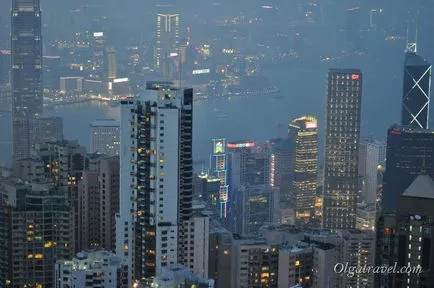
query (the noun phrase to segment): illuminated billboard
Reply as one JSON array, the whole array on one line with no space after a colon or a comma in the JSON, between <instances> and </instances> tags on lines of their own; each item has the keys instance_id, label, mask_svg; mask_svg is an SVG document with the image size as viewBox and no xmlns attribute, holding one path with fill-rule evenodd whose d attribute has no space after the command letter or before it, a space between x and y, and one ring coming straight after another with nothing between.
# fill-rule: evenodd
<instances>
[{"instance_id":1,"label":"illuminated billboard","mask_svg":"<svg viewBox=\"0 0 434 288\"><path fill-rule=\"evenodd\" d=\"M255 146L255 143L253 142L245 142L241 143L229 143L228 142L227 147L232 149L241 148L250 148Z\"/></svg>"},{"instance_id":2,"label":"illuminated billboard","mask_svg":"<svg viewBox=\"0 0 434 288\"><path fill-rule=\"evenodd\" d=\"M352 74L351 78L353 79L351 80L358 80L360 77L360 75L356 74Z\"/></svg>"},{"instance_id":3,"label":"illuminated billboard","mask_svg":"<svg viewBox=\"0 0 434 288\"><path fill-rule=\"evenodd\" d=\"M214 139L213 142L213 153L216 154L224 154L225 152L225 139Z\"/></svg>"},{"instance_id":4,"label":"illuminated billboard","mask_svg":"<svg viewBox=\"0 0 434 288\"><path fill-rule=\"evenodd\" d=\"M305 127L307 129L314 129L318 127L318 122L315 120L316 121L306 122Z\"/></svg>"},{"instance_id":5,"label":"illuminated billboard","mask_svg":"<svg viewBox=\"0 0 434 288\"><path fill-rule=\"evenodd\" d=\"M192 73L193 75L206 74L210 73L211 70L209 69L201 69L197 70L193 70Z\"/></svg>"},{"instance_id":6,"label":"illuminated billboard","mask_svg":"<svg viewBox=\"0 0 434 288\"><path fill-rule=\"evenodd\" d=\"M114 79L113 82L114 83L120 83L127 82L130 80L127 78L116 78L118 79Z\"/></svg>"},{"instance_id":7,"label":"illuminated billboard","mask_svg":"<svg viewBox=\"0 0 434 288\"><path fill-rule=\"evenodd\" d=\"M95 38L99 37L103 37L104 36L103 32L94 32L93 35Z\"/></svg>"}]
</instances>

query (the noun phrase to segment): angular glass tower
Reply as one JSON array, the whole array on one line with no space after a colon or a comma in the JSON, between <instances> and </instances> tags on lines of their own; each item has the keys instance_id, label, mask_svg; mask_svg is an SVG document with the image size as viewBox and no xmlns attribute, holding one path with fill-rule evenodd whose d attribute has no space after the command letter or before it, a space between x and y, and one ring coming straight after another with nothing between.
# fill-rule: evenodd
<instances>
[{"instance_id":1,"label":"angular glass tower","mask_svg":"<svg viewBox=\"0 0 434 288\"><path fill-rule=\"evenodd\" d=\"M22 159L29 156L31 144L31 120L36 116L42 114L43 110L42 53L41 18L40 4L38 0L12 0L11 25L11 49L12 53L11 62L12 77L13 121L13 138L14 156L16 160Z\"/></svg>"},{"instance_id":2,"label":"angular glass tower","mask_svg":"<svg viewBox=\"0 0 434 288\"><path fill-rule=\"evenodd\" d=\"M430 90L431 86L431 81L432 65L425 60L414 51L408 50L405 56L403 87L402 112L401 121L401 125L409 125L420 128L428 129L429 121Z\"/></svg>"}]
</instances>

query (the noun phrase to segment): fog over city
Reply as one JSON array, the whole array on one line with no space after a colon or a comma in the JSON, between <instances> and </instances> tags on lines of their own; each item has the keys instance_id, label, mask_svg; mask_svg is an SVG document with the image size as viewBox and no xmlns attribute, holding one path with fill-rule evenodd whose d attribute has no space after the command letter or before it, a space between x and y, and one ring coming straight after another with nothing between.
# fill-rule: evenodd
<instances>
[{"instance_id":1,"label":"fog over city","mask_svg":"<svg viewBox=\"0 0 434 288\"><path fill-rule=\"evenodd\" d=\"M434 1L428 0L50 0L3 0L0 6L0 287L246 287L434 287L434 213L434 134L430 100L434 49ZM392 267L391 272L378 272Z\"/></svg>"}]
</instances>

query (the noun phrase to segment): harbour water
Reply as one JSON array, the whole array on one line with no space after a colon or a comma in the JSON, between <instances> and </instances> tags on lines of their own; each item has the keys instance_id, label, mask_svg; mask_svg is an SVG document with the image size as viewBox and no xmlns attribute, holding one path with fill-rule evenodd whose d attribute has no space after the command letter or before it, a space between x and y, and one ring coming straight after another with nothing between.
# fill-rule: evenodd
<instances>
[{"instance_id":1,"label":"harbour water","mask_svg":"<svg viewBox=\"0 0 434 288\"><path fill-rule=\"evenodd\" d=\"M260 95L248 97L216 99L203 102L196 102L194 108L194 156L195 162L208 162L211 145L211 139L217 137L224 137L230 141L248 139L262 141L279 136L285 136L288 122L293 118L305 114L313 115L319 118L321 133L324 127L325 82L328 66L324 65L309 69L300 67L282 65L270 67L263 71L270 80L270 84L277 86L279 90L278 94ZM352 66L361 69L364 74L364 87L362 104L362 136L370 135L383 140L386 135L386 130L389 125L398 122L400 110L401 92L402 63L386 59L369 59L352 60ZM119 119L120 113L119 107L100 102L88 102L62 106L44 110L47 116L61 116L64 120L64 133L66 139L77 140L85 147L89 147L90 137L89 123L97 119L111 118ZM333 63L330 67L351 67L346 63ZM1 149L1 156L6 156L7 150ZM1 125L8 125L3 121Z\"/></svg>"}]
</instances>

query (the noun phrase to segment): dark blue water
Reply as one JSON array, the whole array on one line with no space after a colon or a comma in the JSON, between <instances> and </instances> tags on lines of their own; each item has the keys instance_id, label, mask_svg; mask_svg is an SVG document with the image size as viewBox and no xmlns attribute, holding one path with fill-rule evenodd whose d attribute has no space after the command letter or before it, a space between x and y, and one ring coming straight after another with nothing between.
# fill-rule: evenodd
<instances>
[{"instance_id":1,"label":"dark blue water","mask_svg":"<svg viewBox=\"0 0 434 288\"><path fill-rule=\"evenodd\" d=\"M365 136L371 135L379 139L384 139L388 126L399 121L401 97L402 62L403 52L395 47L374 55L341 60L329 65L318 65L314 67L308 67L289 65L272 66L264 69L263 73L270 78L270 82L278 87L280 91L277 98L270 95L259 95L248 98L218 99L205 102L195 103L194 112L194 156L196 162L207 161L211 148L211 139L215 137L224 137L230 140L238 140L249 139L259 141L285 135L288 123L292 118L307 114L318 116L322 135L323 123L325 108L325 84L327 69L332 67L343 68L360 68L364 74L361 134ZM60 107L46 111L47 115L64 117L64 134L67 139L77 139L84 147L89 147L89 126L92 121L103 118L112 118L119 119L120 114L119 107L113 107L103 103L94 102Z\"/></svg>"}]
</instances>

